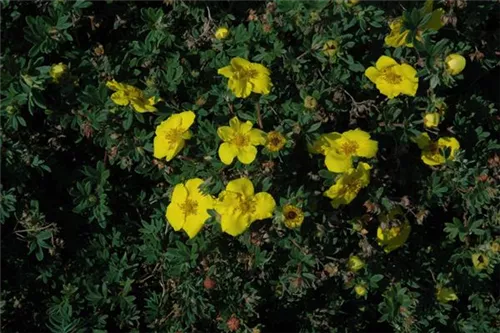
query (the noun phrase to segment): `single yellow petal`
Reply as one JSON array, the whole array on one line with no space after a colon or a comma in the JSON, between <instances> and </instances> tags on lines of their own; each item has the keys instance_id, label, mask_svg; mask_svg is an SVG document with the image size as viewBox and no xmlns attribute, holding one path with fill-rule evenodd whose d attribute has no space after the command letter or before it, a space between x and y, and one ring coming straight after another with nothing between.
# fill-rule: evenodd
<instances>
[{"instance_id":1,"label":"single yellow petal","mask_svg":"<svg viewBox=\"0 0 500 333\"><path fill-rule=\"evenodd\" d=\"M240 121L237 117L232 117L229 122L230 128L234 130L235 132L239 132L240 130L240 126L241 122Z\"/></svg>"},{"instance_id":2,"label":"single yellow petal","mask_svg":"<svg viewBox=\"0 0 500 333\"><path fill-rule=\"evenodd\" d=\"M237 155L238 153L238 147L230 143L224 142L219 146L218 154L220 159L224 164L228 165L232 164L232 163L234 159Z\"/></svg>"},{"instance_id":3,"label":"single yellow petal","mask_svg":"<svg viewBox=\"0 0 500 333\"><path fill-rule=\"evenodd\" d=\"M411 66L407 64L400 64L402 65L398 66L405 78L411 81L412 82L418 82L417 71Z\"/></svg>"},{"instance_id":4,"label":"single yellow petal","mask_svg":"<svg viewBox=\"0 0 500 333\"><path fill-rule=\"evenodd\" d=\"M399 85L399 89L401 92L402 93L409 96L415 96L418 89L418 83L412 82L408 80L403 80Z\"/></svg>"},{"instance_id":5,"label":"single yellow petal","mask_svg":"<svg viewBox=\"0 0 500 333\"><path fill-rule=\"evenodd\" d=\"M245 197L252 197L254 194L254 187L251 181L247 178L240 178L230 181L226 186L226 191L236 193L242 194Z\"/></svg>"},{"instance_id":6,"label":"single yellow petal","mask_svg":"<svg viewBox=\"0 0 500 333\"><path fill-rule=\"evenodd\" d=\"M435 166L444 164L446 161L444 157L438 152L436 153L428 151L422 151L421 158L423 162L427 165L431 166Z\"/></svg>"},{"instance_id":7,"label":"single yellow petal","mask_svg":"<svg viewBox=\"0 0 500 333\"><path fill-rule=\"evenodd\" d=\"M231 78L234 74L234 71L232 66L230 65L219 69L218 70L218 74L222 75L227 78Z\"/></svg>"},{"instance_id":8,"label":"single yellow petal","mask_svg":"<svg viewBox=\"0 0 500 333\"><path fill-rule=\"evenodd\" d=\"M233 215L225 214L221 216L221 227L222 231L234 237L239 235L246 231L250 224L251 223L249 214L235 214Z\"/></svg>"},{"instance_id":9,"label":"single yellow petal","mask_svg":"<svg viewBox=\"0 0 500 333\"><path fill-rule=\"evenodd\" d=\"M189 196L201 194L200 187L203 183L204 182L202 179L198 178L193 178L188 180L187 180L185 184L185 188L186 188L189 194Z\"/></svg>"},{"instance_id":10,"label":"single yellow petal","mask_svg":"<svg viewBox=\"0 0 500 333\"><path fill-rule=\"evenodd\" d=\"M250 121L246 121L244 122L240 122L239 133L243 134L247 134L248 133L252 130L253 125Z\"/></svg>"},{"instance_id":11,"label":"single yellow petal","mask_svg":"<svg viewBox=\"0 0 500 333\"><path fill-rule=\"evenodd\" d=\"M262 145L266 144L266 137L267 137L266 133L261 130L257 129L251 129L250 134L250 143L253 145Z\"/></svg>"},{"instance_id":12,"label":"single yellow petal","mask_svg":"<svg viewBox=\"0 0 500 333\"><path fill-rule=\"evenodd\" d=\"M172 129L176 129L180 127L182 123L182 117L178 114L172 114L170 117L160 123L157 127L155 131L156 135L163 135L167 132Z\"/></svg>"},{"instance_id":13,"label":"single yellow petal","mask_svg":"<svg viewBox=\"0 0 500 333\"><path fill-rule=\"evenodd\" d=\"M371 82L376 83L377 80L380 75L380 73L375 67L371 66L365 70L365 75Z\"/></svg>"},{"instance_id":14,"label":"single yellow petal","mask_svg":"<svg viewBox=\"0 0 500 333\"><path fill-rule=\"evenodd\" d=\"M153 144L153 148L154 152L153 151L153 156L158 159L164 158L167 154L169 148L169 144L168 143L165 139L159 136L155 136Z\"/></svg>"},{"instance_id":15,"label":"single yellow petal","mask_svg":"<svg viewBox=\"0 0 500 333\"><path fill-rule=\"evenodd\" d=\"M252 63L249 61L240 57L236 57L232 59L231 60L231 66L238 69L248 69L251 65Z\"/></svg>"},{"instance_id":16,"label":"single yellow petal","mask_svg":"<svg viewBox=\"0 0 500 333\"><path fill-rule=\"evenodd\" d=\"M276 203L273 197L269 193L265 192L260 192L255 194L254 198L256 207L256 211L253 214L253 219L258 220L266 219L272 217L274 210L276 206Z\"/></svg>"},{"instance_id":17,"label":"single yellow petal","mask_svg":"<svg viewBox=\"0 0 500 333\"><path fill-rule=\"evenodd\" d=\"M171 202L167 207L166 214L166 218L168 222L173 228L175 231L179 231L184 226L185 220L185 216L178 203Z\"/></svg>"},{"instance_id":18,"label":"single yellow petal","mask_svg":"<svg viewBox=\"0 0 500 333\"><path fill-rule=\"evenodd\" d=\"M254 146L251 145L247 146L238 148L238 152L237 157L240 162L244 164L248 164L252 163L255 159L257 154L257 148Z\"/></svg>"},{"instance_id":19,"label":"single yellow petal","mask_svg":"<svg viewBox=\"0 0 500 333\"><path fill-rule=\"evenodd\" d=\"M188 130L189 131L184 132L181 137L182 139L187 140L191 139L192 137L192 132Z\"/></svg>"},{"instance_id":20,"label":"single yellow petal","mask_svg":"<svg viewBox=\"0 0 500 333\"><path fill-rule=\"evenodd\" d=\"M397 96L401 93L398 85L391 84L384 80L379 80L381 79L377 80L376 86L380 93L386 96L390 99L392 99Z\"/></svg>"},{"instance_id":21,"label":"single yellow petal","mask_svg":"<svg viewBox=\"0 0 500 333\"><path fill-rule=\"evenodd\" d=\"M325 158L325 165L329 171L337 173L341 173L346 171L352 167L352 157L347 155L338 153L335 149L331 149L327 154Z\"/></svg>"},{"instance_id":22,"label":"single yellow petal","mask_svg":"<svg viewBox=\"0 0 500 333\"><path fill-rule=\"evenodd\" d=\"M227 142L231 140L235 134L235 130L228 126L222 126L217 129L217 133L220 139Z\"/></svg>"},{"instance_id":23,"label":"single yellow petal","mask_svg":"<svg viewBox=\"0 0 500 333\"><path fill-rule=\"evenodd\" d=\"M190 215L187 217L182 229L186 232L190 239L194 237L202 228L205 222L208 218L210 216L209 214L205 212L205 214L202 214Z\"/></svg>"},{"instance_id":24,"label":"single yellow petal","mask_svg":"<svg viewBox=\"0 0 500 333\"><path fill-rule=\"evenodd\" d=\"M421 133L419 136L412 138L412 141L416 143L420 149L427 149L430 145L432 141L431 140L428 134L424 132L425 133Z\"/></svg>"},{"instance_id":25,"label":"single yellow petal","mask_svg":"<svg viewBox=\"0 0 500 333\"><path fill-rule=\"evenodd\" d=\"M181 123L179 127L180 130L187 130L191 127L194 122L196 116L194 112L189 110L187 111L185 111L178 114L181 119Z\"/></svg>"},{"instance_id":26,"label":"single yellow petal","mask_svg":"<svg viewBox=\"0 0 500 333\"><path fill-rule=\"evenodd\" d=\"M380 57L379 58L376 63L376 69L380 70L379 71L392 66L398 65L398 63L392 58L384 55Z\"/></svg>"},{"instance_id":27,"label":"single yellow petal","mask_svg":"<svg viewBox=\"0 0 500 333\"><path fill-rule=\"evenodd\" d=\"M184 148L185 144L185 140L182 139L168 146L166 155L165 157L166 161L170 161L171 160Z\"/></svg>"},{"instance_id":28,"label":"single yellow petal","mask_svg":"<svg viewBox=\"0 0 500 333\"><path fill-rule=\"evenodd\" d=\"M184 184L180 183L182 184L177 184L174 188L173 192L172 193L171 202L178 203L184 203L187 199L189 194L187 189Z\"/></svg>"},{"instance_id":29,"label":"single yellow petal","mask_svg":"<svg viewBox=\"0 0 500 333\"><path fill-rule=\"evenodd\" d=\"M116 80L106 81L106 87L107 87L115 91L125 90L125 85L122 84L117 82Z\"/></svg>"}]
</instances>

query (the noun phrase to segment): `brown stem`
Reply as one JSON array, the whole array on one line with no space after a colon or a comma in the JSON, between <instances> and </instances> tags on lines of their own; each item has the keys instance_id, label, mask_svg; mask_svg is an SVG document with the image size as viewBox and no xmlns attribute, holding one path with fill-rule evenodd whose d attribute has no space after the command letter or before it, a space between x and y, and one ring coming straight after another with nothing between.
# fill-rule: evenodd
<instances>
[{"instance_id":1,"label":"brown stem","mask_svg":"<svg viewBox=\"0 0 500 333\"><path fill-rule=\"evenodd\" d=\"M260 106L259 102L257 102L256 105L257 119L259 128L262 129L263 129L263 125L262 122Z\"/></svg>"}]
</instances>

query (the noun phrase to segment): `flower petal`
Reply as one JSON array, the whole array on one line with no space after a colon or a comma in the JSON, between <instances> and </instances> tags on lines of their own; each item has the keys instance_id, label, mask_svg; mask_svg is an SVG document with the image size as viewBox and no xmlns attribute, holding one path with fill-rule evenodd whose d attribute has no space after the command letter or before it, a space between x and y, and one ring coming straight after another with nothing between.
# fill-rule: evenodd
<instances>
[{"instance_id":1,"label":"flower petal","mask_svg":"<svg viewBox=\"0 0 500 333\"><path fill-rule=\"evenodd\" d=\"M179 127L179 129L187 131L192 125L194 122L196 116L194 112L189 110L187 111L185 111L178 114L181 119L181 124Z\"/></svg>"},{"instance_id":2,"label":"flower petal","mask_svg":"<svg viewBox=\"0 0 500 333\"><path fill-rule=\"evenodd\" d=\"M252 217L257 220L260 220L270 218L273 216L273 212L276 206L276 203L273 197L269 193L265 192L259 192L254 197L256 207L256 211L254 212Z\"/></svg>"},{"instance_id":3,"label":"flower petal","mask_svg":"<svg viewBox=\"0 0 500 333\"><path fill-rule=\"evenodd\" d=\"M224 164L229 165L231 164L238 153L238 149L235 145L225 142L223 142L219 147L218 153L220 159Z\"/></svg>"},{"instance_id":4,"label":"flower petal","mask_svg":"<svg viewBox=\"0 0 500 333\"><path fill-rule=\"evenodd\" d=\"M250 143L253 145L263 145L265 144L267 139L266 138L267 136L265 132L261 130L257 129L251 129L250 134Z\"/></svg>"},{"instance_id":5,"label":"flower petal","mask_svg":"<svg viewBox=\"0 0 500 333\"><path fill-rule=\"evenodd\" d=\"M237 157L240 162L244 164L248 164L252 163L255 159L257 154L257 148L254 146L251 145L239 148L238 152Z\"/></svg>"},{"instance_id":6,"label":"flower petal","mask_svg":"<svg viewBox=\"0 0 500 333\"><path fill-rule=\"evenodd\" d=\"M376 69L380 70L379 71L384 69L385 68L397 65L399 64L392 58L384 55L380 57L379 58L376 63Z\"/></svg>"},{"instance_id":7,"label":"flower petal","mask_svg":"<svg viewBox=\"0 0 500 333\"><path fill-rule=\"evenodd\" d=\"M226 187L226 191L236 193L242 194L245 197L252 197L254 193L254 187L251 181L247 178L238 178L240 179L236 179L229 182Z\"/></svg>"},{"instance_id":8,"label":"flower petal","mask_svg":"<svg viewBox=\"0 0 500 333\"><path fill-rule=\"evenodd\" d=\"M365 75L371 82L376 83L377 80L380 75L380 73L375 67L371 66L365 70Z\"/></svg>"},{"instance_id":9,"label":"flower petal","mask_svg":"<svg viewBox=\"0 0 500 333\"><path fill-rule=\"evenodd\" d=\"M190 239L194 237L202 228L206 220L208 219L209 215L208 213L204 213L206 214L201 214L191 215L187 217L182 229L186 232Z\"/></svg>"},{"instance_id":10,"label":"flower petal","mask_svg":"<svg viewBox=\"0 0 500 333\"><path fill-rule=\"evenodd\" d=\"M173 228L175 231L179 231L183 226L185 222L185 216L178 203L171 202L167 207L166 212L166 218L168 222Z\"/></svg>"},{"instance_id":11,"label":"flower petal","mask_svg":"<svg viewBox=\"0 0 500 333\"><path fill-rule=\"evenodd\" d=\"M335 149L331 149L327 154L325 158L325 165L329 171L337 173L341 173L346 171L352 167L352 159L349 155L339 154Z\"/></svg>"},{"instance_id":12,"label":"flower petal","mask_svg":"<svg viewBox=\"0 0 500 333\"><path fill-rule=\"evenodd\" d=\"M221 216L221 228L223 232L227 233L232 236L237 236L243 233L249 227L250 223L250 214L225 214Z\"/></svg>"},{"instance_id":13,"label":"flower petal","mask_svg":"<svg viewBox=\"0 0 500 333\"><path fill-rule=\"evenodd\" d=\"M219 74L227 78L231 78L234 74L234 71L232 66L230 65L223 67L219 69L218 70L218 74Z\"/></svg>"},{"instance_id":14,"label":"flower petal","mask_svg":"<svg viewBox=\"0 0 500 333\"><path fill-rule=\"evenodd\" d=\"M234 129L228 126L222 126L217 129L217 133L220 139L227 142L231 140L235 133Z\"/></svg>"}]
</instances>

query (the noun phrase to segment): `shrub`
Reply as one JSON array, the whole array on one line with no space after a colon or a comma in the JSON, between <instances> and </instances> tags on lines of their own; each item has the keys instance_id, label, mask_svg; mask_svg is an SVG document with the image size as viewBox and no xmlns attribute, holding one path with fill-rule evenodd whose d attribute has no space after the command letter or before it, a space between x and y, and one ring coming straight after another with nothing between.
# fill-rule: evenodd
<instances>
[{"instance_id":1,"label":"shrub","mask_svg":"<svg viewBox=\"0 0 500 333\"><path fill-rule=\"evenodd\" d=\"M0 215L2 226L2 328L7 332L113 332L122 331L195 332L345 332L382 331L415 332L497 332L500 325L498 291L500 179L498 89L498 3L458 0L396 3L365 1L186 2L52 1L21 2L4 0L2 4L1 109L2 130Z\"/></svg>"}]
</instances>

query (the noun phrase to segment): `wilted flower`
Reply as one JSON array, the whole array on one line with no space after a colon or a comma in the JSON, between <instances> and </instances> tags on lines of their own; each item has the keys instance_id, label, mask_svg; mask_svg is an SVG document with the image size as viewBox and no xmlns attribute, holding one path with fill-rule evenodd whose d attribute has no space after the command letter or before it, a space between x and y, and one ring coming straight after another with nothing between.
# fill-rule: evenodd
<instances>
[{"instance_id":1,"label":"wilted flower","mask_svg":"<svg viewBox=\"0 0 500 333\"><path fill-rule=\"evenodd\" d=\"M389 100L402 94L411 96L415 96L418 86L418 82L417 71L411 66L407 64L398 64L394 59L387 56L382 56L377 60L375 68L372 66L366 69L365 74L376 86L380 93L387 96Z\"/></svg>"},{"instance_id":2,"label":"wilted flower","mask_svg":"<svg viewBox=\"0 0 500 333\"><path fill-rule=\"evenodd\" d=\"M390 210L387 214L382 214L379 218L380 225L377 230L377 239L379 246L383 247L385 252L388 253L402 246L408 238L411 230L411 226L398 205Z\"/></svg>"},{"instance_id":3,"label":"wilted flower","mask_svg":"<svg viewBox=\"0 0 500 333\"><path fill-rule=\"evenodd\" d=\"M106 86L115 92L111 96L112 101L116 104L121 106L132 105L135 111L142 113L147 112L154 112L158 110L153 106L162 99L153 97L147 98L144 95L143 91L133 86L127 84L119 83L114 80L106 82Z\"/></svg>"},{"instance_id":4,"label":"wilted flower","mask_svg":"<svg viewBox=\"0 0 500 333\"><path fill-rule=\"evenodd\" d=\"M266 145L266 147L269 151L274 152L280 151L283 148L287 141L285 137L279 132L275 131L272 131L267 134Z\"/></svg>"},{"instance_id":5,"label":"wilted flower","mask_svg":"<svg viewBox=\"0 0 500 333\"><path fill-rule=\"evenodd\" d=\"M217 212L221 217L221 225L222 231L234 236L236 236L244 232L254 221L266 219L272 217L276 204L272 196L266 192L261 192L254 195L254 188L252 182L247 178L240 178L229 182L224 190L219 195L215 208Z\"/></svg>"},{"instance_id":6,"label":"wilted flower","mask_svg":"<svg viewBox=\"0 0 500 333\"><path fill-rule=\"evenodd\" d=\"M424 122L424 126L428 128L433 128L438 126L440 121L440 114L436 112L432 112L434 113L426 113L424 116L423 120Z\"/></svg>"},{"instance_id":7,"label":"wilted flower","mask_svg":"<svg viewBox=\"0 0 500 333\"><path fill-rule=\"evenodd\" d=\"M356 294L358 297L362 297L366 295L368 291L367 290L365 286L361 285L356 285L354 288L354 290Z\"/></svg>"},{"instance_id":8,"label":"wilted flower","mask_svg":"<svg viewBox=\"0 0 500 333\"><path fill-rule=\"evenodd\" d=\"M454 160L455 155L460 147L459 142L455 138L451 137L447 137L439 138L437 142L432 141L427 133L422 133L419 137L413 138L413 141L422 149L421 158L424 163L430 166L442 165L448 160ZM445 150L449 150L449 154L446 158L445 154Z\"/></svg>"},{"instance_id":9,"label":"wilted flower","mask_svg":"<svg viewBox=\"0 0 500 333\"><path fill-rule=\"evenodd\" d=\"M438 286L436 290L436 297L439 302L445 304L451 301L455 301L459 299L458 298L455 292L450 288Z\"/></svg>"},{"instance_id":10,"label":"wilted flower","mask_svg":"<svg viewBox=\"0 0 500 333\"><path fill-rule=\"evenodd\" d=\"M312 96L306 96L304 100L304 106L307 110L308 109L312 110L316 108L318 104L317 100Z\"/></svg>"},{"instance_id":11,"label":"wilted flower","mask_svg":"<svg viewBox=\"0 0 500 333\"><path fill-rule=\"evenodd\" d=\"M53 78L54 82L58 83L59 81L65 74L67 72L68 66L62 63L57 63L59 64L52 65L49 72L49 75Z\"/></svg>"},{"instance_id":12,"label":"wilted flower","mask_svg":"<svg viewBox=\"0 0 500 333\"><path fill-rule=\"evenodd\" d=\"M215 34L215 38L221 40L227 38L229 34L229 30L225 27L220 27L216 30Z\"/></svg>"},{"instance_id":13,"label":"wilted flower","mask_svg":"<svg viewBox=\"0 0 500 333\"><path fill-rule=\"evenodd\" d=\"M458 54L451 54L446 57L445 61L446 67L446 72L451 75L454 76L459 74L462 72L466 65L466 59L462 56Z\"/></svg>"},{"instance_id":14,"label":"wilted flower","mask_svg":"<svg viewBox=\"0 0 500 333\"><path fill-rule=\"evenodd\" d=\"M323 194L332 200L331 203L334 208L337 208L341 205L347 205L356 197L360 190L368 185L370 181L370 172L371 166L366 163L360 162L356 169L352 168L349 169L338 178L335 184L334 184Z\"/></svg>"},{"instance_id":15,"label":"wilted flower","mask_svg":"<svg viewBox=\"0 0 500 333\"><path fill-rule=\"evenodd\" d=\"M325 42L323 46L323 52L327 57L331 57L335 56L338 50L339 43L335 40L329 40Z\"/></svg>"},{"instance_id":16,"label":"wilted flower","mask_svg":"<svg viewBox=\"0 0 500 333\"><path fill-rule=\"evenodd\" d=\"M304 218L304 214L302 210L299 208L295 206L287 204L283 208L284 223L288 228L292 229L295 228L300 227L303 222Z\"/></svg>"},{"instance_id":17,"label":"wilted flower","mask_svg":"<svg viewBox=\"0 0 500 333\"><path fill-rule=\"evenodd\" d=\"M404 30L404 22L403 17L397 17L389 23L390 30L390 34L386 36L384 41L388 46L395 47L407 46L408 47L413 47L412 43L407 42L407 37L410 31L408 30ZM421 41L421 32L427 30L432 30L436 31L443 27L443 24L441 19L444 14L444 10L440 8L433 11L433 0L427 0L424 6L421 10L423 15L431 13L431 17L427 23L422 27L421 26L422 31L418 31L417 35L417 39Z\"/></svg>"},{"instance_id":18,"label":"wilted flower","mask_svg":"<svg viewBox=\"0 0 500 333\"><path fill-rule=\"evenodd\" d=\"M185 140L190 139L192 135L189 129L193 123L195 118L194 112L190 111L186 111L178 114L172 114L169 118L158 125L155 132L156 135L154 139L154 158L164 158L168 161L172 160L182 149L185 145Z\"/></svg>"},{"instance_id":19,"label":"wilted flower","mask_svg":"<svg viewBox=\"0 0 500 333\"><path fill-rule=\"evenodd\" d=\"M166 218L175 231L183 230L188 234L189 238L193 238L201 229L205 222L210 216L206 210L213 209L214 200L210 195L206 195L201 192L199 188L204 181L198 178L190 179L184 184L177 184L174 188L171 201L166 210Z\"/></svg>"},{"instance_id":20,"label":"wilted flower","mask_svg":"<svg viewBox=\"0 0 500 333\"><path fill-rule=\"evenodd\" d=\"M232 163L235 157L243 164L249 164L255 160L257 154L257 150L256 146L266 144L266 133L258 129L252 129L253 125L250 121L240 122L237 117L233 117L229 122L229 126L222 126L217 129L218 136L224 141L220 146L218 152L220 159L224 164L229 165Z\"/></svg>"},{"instance_id":21,"label":"wilted flower","mask_svg":"<svg viewBox=\"0 0 500 333\"><path fill-rule=\"evenodd\" d=\"M350 256L348 262L348 269L353 272L355 272L363 268L365 265L364 261L359 257L357 256Z\"/></svg>"},{"instance_id":22,"label":"wilted flower","mask_svg":"<svg viewBox=\"0 0 500 333\"><path fill-rule=\"evenodd\" d=\"M272 85L269 75L270 75L270 71L264 66L260 64L254 63L240 57L232 58L230 65L219 69L218 73L229 79L228 86L235 95L236 97L245 98L249 96L252 92L260 94L268 94Z\"/></svg>"},{"instance_id":23,"label":"wilted flower","mask_svg":"<svg viewBox=\"0 0 500 333\"><path fill-rule=\"evenodd\" d=\"M334 132L323 137L327 144L323 150L326 151L325 163L329 171L340 173L352 168L352 157L362 157L371 158L375 156L378 150L378 142L370 139L370 134L360 129L356 129L340 133Z\"/></svg>"},{"instance_id":24,"label":"wilted flower","mask_svg":"<svg viewBox=\"0 0 500 333\"><path fill-rule=\"evenodd\" d=\"M472 260L474 268L479 271L484 269L488 267L489 263L489 259L487 255L480 253L474 253L472 256Z\"/></svg>"}]
</instances>

